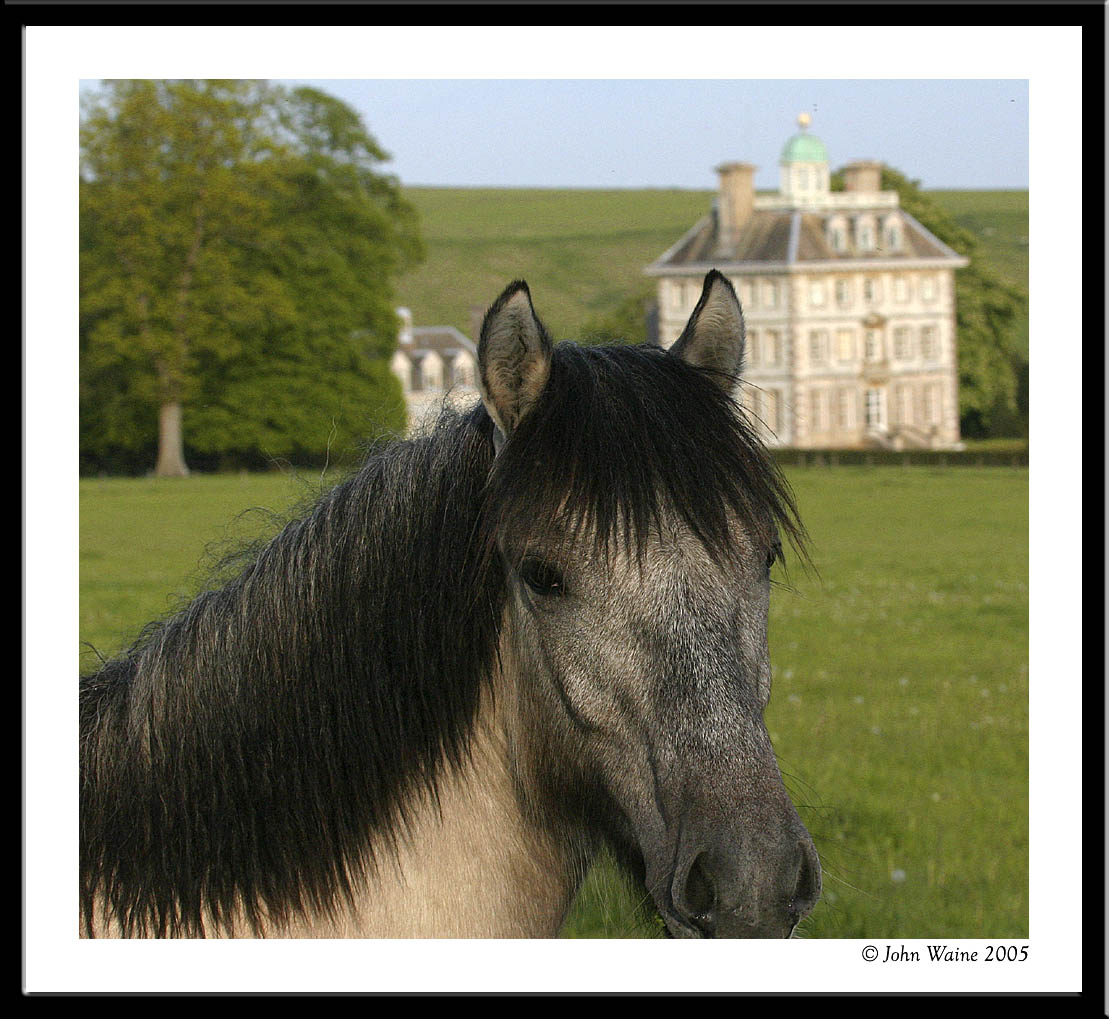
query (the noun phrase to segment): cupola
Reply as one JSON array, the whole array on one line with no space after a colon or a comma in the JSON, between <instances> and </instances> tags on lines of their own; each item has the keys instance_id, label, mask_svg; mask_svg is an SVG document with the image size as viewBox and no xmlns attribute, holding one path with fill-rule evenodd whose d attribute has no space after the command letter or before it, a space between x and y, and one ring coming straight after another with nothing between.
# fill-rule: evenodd
<instances>
[{"instance_id":1,"label":"cupola","mask_svg":"<svg viewBox=\"0 0 1109 1019\"><path fill-rule=\"evenodd\" d=\"M797 119L800 131L787 141L780 158L780 194L799 205L816 203L828 195L829 188L828 156L823 141L807 132L812 119L808 113L801 113Z\"/></svg>"}]
</instances>

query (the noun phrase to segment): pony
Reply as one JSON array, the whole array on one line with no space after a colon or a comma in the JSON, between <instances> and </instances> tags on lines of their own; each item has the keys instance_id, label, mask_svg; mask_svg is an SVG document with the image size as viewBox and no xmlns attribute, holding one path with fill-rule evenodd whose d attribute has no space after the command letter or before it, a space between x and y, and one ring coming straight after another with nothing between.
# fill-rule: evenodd
<instances>
[{"instance_id":1,"label":"pony","mask_svg":"<svg viewBox=\"0 0 1109 1019\"><path fill-rule=\"evenodd\" d=\"M237 576L145 630L130 648L80 680L80 932L84 937L499 938L556 937L591 861L606 848L643 891L672 937L789 938L820 895L820 861L782 781L763 718L771 683L767 630L771 575L785 539L801 550L806 540L791 491L733 395L743 367L743 312L729 281L715 269L674 346L553 344L523 280L509 285L484 315L479 344L479 400L463 411L446 409L429 432L386 444L257 552Z\"/></svg>"}]
</instances>

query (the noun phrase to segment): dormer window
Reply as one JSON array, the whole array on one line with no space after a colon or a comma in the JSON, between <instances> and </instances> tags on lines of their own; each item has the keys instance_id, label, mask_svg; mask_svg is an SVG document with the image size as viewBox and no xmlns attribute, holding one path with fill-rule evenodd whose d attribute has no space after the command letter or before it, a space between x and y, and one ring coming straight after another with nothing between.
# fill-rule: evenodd
<instances>
[{"instance_id":1,"label":"dormer window","mask_svg":"<svg viewBox=\"0 0 1109 1019\"><path fill-rule=\"evenodd\" d=\"M884 239L886 248L891 251L897 251L901 249L903 236L901 225L898 219L894 218L888 218L884 225Z\"/></svg>"},{"instance_id":2,"label":"dormer window","mask_svg":"<svg viewBox=\"0 0 1109 1019\"><path fill-rule=\"evenodd\" d=\"M841 217L837 216L829 220L827 224L826 231L828 242L833 251L838 252L845 252L847 249L847 236L846 221Z\"/></svg>"},{"instance_id":3,"label":"dormer window","mask_svg":"<svg viewBox=\"0 0 1109 1019\"><path fill-rule=\"evenodd\" d=\"M860 251L872 251L875 246L875 231L873 221L868 218L856 220L856 242Z\"/></svg>"}]
</instances>

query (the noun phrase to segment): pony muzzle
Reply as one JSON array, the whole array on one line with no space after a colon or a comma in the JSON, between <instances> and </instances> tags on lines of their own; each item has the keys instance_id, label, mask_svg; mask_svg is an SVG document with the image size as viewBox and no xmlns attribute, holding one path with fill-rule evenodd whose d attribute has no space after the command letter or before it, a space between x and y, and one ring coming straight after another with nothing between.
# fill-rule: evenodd
<instances>
[{"instance_id":1,"label":"pony muzzle","mask_svg":"<svg viewBox=\"0 0 1109 1019\"><path fill-rule=\"evenodd\" d=\"M821 892L821 867L813 842L805 829L790 826L777 846L744 845L743 841L720 849L694 848L679 854L663 916L672 937L692 938L789 938L799 922L813 910Z\"/></svg>"}]
</instances>

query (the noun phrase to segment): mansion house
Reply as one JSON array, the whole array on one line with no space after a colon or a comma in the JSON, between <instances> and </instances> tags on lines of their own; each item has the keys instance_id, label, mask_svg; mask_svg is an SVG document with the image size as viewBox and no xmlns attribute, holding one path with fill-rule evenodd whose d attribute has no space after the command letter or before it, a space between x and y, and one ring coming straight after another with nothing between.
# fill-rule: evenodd
<instances>
[{"instance_id":1,"label":"mansion house","mask_svg":"<svg viewBox=\"0 0 1109 1019\"><path fill-rule=\"evenodd\" d=\"M941 242L900 206L897 192L880 190L881 164L864 160L846 165L844 192L830 192L827 154L822 141L807 133L809 117L799 117L800 132L788 141L781 155L779 193L755 195L753 164L731 162L718 167L719 193L712 210L645 271L658 280L659 342L668 347L676 340L700 296L704 275L714 267L730 278L742 305L747 329L746 363L740 397L770 444L803 448L951 448L959 443L954 272L968 261Z\"/></svg>"}]
</instances>

